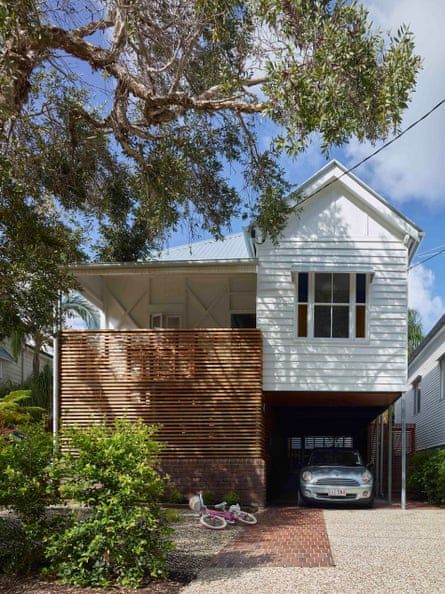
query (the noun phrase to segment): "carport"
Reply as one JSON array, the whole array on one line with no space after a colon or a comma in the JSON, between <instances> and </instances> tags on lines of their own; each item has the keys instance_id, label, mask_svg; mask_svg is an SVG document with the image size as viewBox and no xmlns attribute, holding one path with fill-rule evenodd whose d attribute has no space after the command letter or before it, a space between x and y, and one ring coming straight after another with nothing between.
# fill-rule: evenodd
<instances>
[{"instance_id":1,"label":"carport","mask_svg":"<svg viewBox=\"0 0 445 594\"><path fill-rule=\"evenodd\" d=\"M396 393L264 392L268 500L272 502L292 503L296 501L299 470L315 447L354 447L360 451L365 462L373 464L378 496L384 494L390 500L392 488L392 456L388 456L392 448L392 431L387 428L393 425L386 422L388 415L384 415L385 411L392 409L393 402L400 396Z\"/></svg>"}]
</instances>

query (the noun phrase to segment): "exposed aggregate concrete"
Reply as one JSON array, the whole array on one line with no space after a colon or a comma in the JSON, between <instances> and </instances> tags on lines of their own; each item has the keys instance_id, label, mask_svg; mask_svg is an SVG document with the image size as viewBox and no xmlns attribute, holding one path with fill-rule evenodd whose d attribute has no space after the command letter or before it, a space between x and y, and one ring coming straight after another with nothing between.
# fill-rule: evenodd
<instances>
[{"instance_id":1,"label":"exposed aggregate concrete","mask_svg":"<svg viewBox=\"0 0 445 594\"><path fill-rule=\"evenodd\" d=\"M396 509L381 508L372 510L353 510L332 509L324 511L335 567L311 568L289 568L267 567L248 569L219 569L209 568L202 570L197 579L182 590L183 594L378 594L445 594L445 509L415 509L404 511Z\"/></svg>"}]
</instances>

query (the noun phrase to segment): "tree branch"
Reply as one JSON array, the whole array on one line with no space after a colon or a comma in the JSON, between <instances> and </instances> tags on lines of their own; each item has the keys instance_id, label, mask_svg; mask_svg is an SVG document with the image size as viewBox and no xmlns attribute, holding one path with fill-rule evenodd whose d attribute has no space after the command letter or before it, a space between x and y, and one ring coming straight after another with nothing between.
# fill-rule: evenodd
<instances>
[{"instance_id":1,"label":"tree branch","mask_svg":"<svg viewBox=\"0 0 445 594\"><path fill-rule=\"evenodd\" d=\"M115 25L114 20L110 18L105 19L101 19L97 21L93 21L88 24L73 30L73 33L78 36L83 38L91 35L98 31L106 29L111 27Z\"/></svg>"}]
</instances>

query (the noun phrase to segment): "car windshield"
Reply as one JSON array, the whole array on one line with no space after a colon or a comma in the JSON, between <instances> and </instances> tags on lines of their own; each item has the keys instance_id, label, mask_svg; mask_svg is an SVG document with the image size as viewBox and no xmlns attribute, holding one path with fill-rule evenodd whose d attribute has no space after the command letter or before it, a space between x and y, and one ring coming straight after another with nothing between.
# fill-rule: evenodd
<instances>
[{"instance_id":1,"label":"car windshield","mask_svg":"<svg viewBox=\"0 0 445 594\"><path fill-rule=\"evenodd\" d=\"M359 452L355 451L327 450L317 450L312 453L309 460L309 465L314 466L358 466L362 465L362 461Z\"/></svg>"}]
</instances>

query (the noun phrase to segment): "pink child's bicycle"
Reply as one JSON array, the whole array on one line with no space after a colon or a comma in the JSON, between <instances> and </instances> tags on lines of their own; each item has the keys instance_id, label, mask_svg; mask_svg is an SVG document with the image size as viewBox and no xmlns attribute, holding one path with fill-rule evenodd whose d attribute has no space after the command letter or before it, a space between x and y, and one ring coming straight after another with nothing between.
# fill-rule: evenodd
<instances>
[{"instance_id":1,"label":"pink child's bicycle","mask_svg":"<svg viewBox=\"0 0 445 594\"><path fill-rule=\"evenodd\" d=\"M214 509L209 509L203 501L202 492L199 493L191 497L189 501L190 508L194 511L200 513L200 522L206 527L212 529L222 529L226 528L227 524L234 524L239 521L245 524L252 525L258 523L256 518L253 514L241 510L238 504L227 507L226 501L214 506Z\"/></svg>"}]
</instances>

